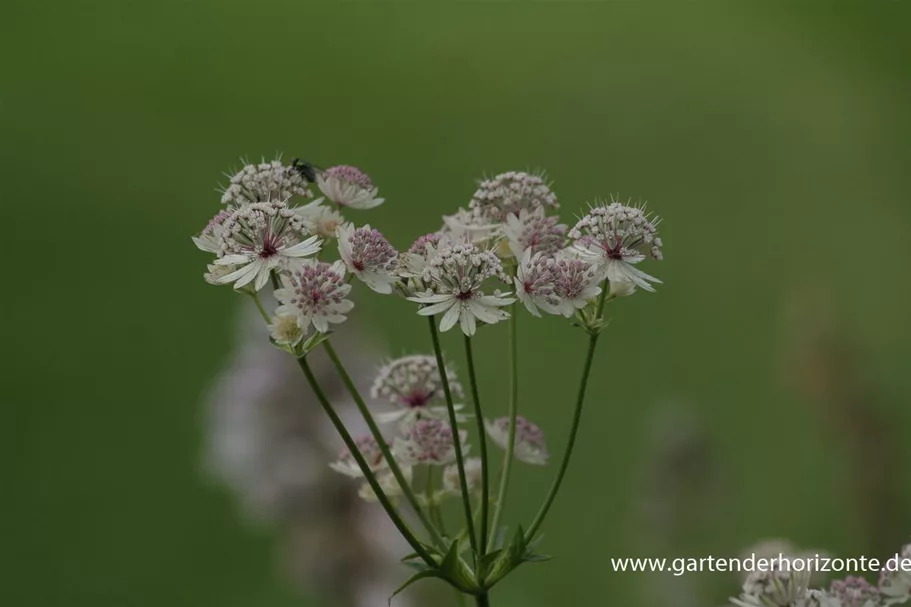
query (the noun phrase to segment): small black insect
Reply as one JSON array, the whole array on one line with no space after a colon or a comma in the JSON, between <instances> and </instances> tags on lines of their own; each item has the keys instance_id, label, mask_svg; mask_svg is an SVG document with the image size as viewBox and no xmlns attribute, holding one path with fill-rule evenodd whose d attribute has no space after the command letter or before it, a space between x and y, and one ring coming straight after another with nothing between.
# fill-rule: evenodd
<instances>
[{"instance_id":1,"label":"small black insect","mask_svg":"<svg viewBox=\"0 0 911 607\"><path fill-rule=\"evenodd\" d=\"M316 177L317 167L307 161L296 158L295 157L291 162L291 168L295 170L306 180L311 183L316 183Z\"/></svg>"}]
</instances>

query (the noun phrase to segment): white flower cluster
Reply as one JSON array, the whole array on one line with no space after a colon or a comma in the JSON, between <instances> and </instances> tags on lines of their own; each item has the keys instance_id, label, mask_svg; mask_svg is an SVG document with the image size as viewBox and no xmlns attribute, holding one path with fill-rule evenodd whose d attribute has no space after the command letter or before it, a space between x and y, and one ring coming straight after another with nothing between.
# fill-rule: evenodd
<instances>
[{"instance_id":1,"label":"white flower cluster","mask_svg":"<svg viewBox=\"0 0 911 607\"><path fill-rule=\"evenodd\" d=\"M905 603L911 598L911 574L899 566L888 567L881 574L878 586L874 586L862 577L849 576L842 580L834 580L827 589L809 589L811 572L805 570L801 572L776 570L750 573L743 585L741 595L730 602L739 607L888 607ZM911 544L902 549L900 559L911 559Z\"/></svg>"}]
</instances>

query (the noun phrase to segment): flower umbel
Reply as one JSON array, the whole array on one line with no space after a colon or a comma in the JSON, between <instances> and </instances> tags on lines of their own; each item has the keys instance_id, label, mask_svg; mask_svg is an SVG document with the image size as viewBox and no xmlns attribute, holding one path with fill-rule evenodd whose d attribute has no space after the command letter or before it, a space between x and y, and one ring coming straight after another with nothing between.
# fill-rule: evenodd
<instances>
[{"instance_id":1,"label":"flower umbel","mask_svg":"<svg viewBox=\"0 0 911 607\"><path fill-rule=\"evenodd\" d=\"M378 206L384 202L383 198L377 197L378 189L373 184L369 176L359 169L348 165L338 165L317 174L317 184L327 199L341 206L359 209L369 209Z\"/></svg>"},{"instance_id":2,"label":"flower umbel","mask_svg":"<svg viewBox=\"0 0 911 607\"><path fill-rule=\"evenodd\" d=\"M542 465L546 464L549 456L543 432L539 427L521 416L516 416L514 457L519 460L529 464ZM488 434L495 443L505 450L508 445L509 428L510 422L509 416L485 421L485 427Z\"/></svg>"},{"instance_id":3,"label":"flower umbel","mask_svg":"<svg viewBox=\"0 0 911 607\"><path fill-rule=\"evenodd\" d=\"M643 207L633 207L614 201L609 204L594 207L569 231L569 237L574 239L572 250L582 257L598 264L604 276L612 282L621 281L630 282L647 291L655 291L650 283L661 283L658 279L639 270L633 266L650 256L657 260L662 259L661 239L657 237L657 226L661 219L647 215Z\"/></svg>"},{"instance_id":4,"label":"flower umbel","mask_svg":"<svg viewBox=\"0 0 911 607\"><path fill-rule=\"evenodd\" d=\"M371 435L364 435L355 439L355 443L360 453L372 471L376 471L386 469L387 465L379 445L375 438ZM339 455L339 459L329 465L335 471L353 478L362 478L364 475L351 452L348 448L344 448Z\"/></svg>"},{"instance_id":5,"label":"flower umbel","mask_svg":"<svg viewBox=\"0 0 911 607\"><path fill-rule=\"evenodd\" d=\"M554 285L556 294L560 301L559 312L569 319L577 310L584 308L593 299L601 294L602 289L598 284L601 280L598 274L596 267L587 261L563 256L559 256L551 267L554 277Z\"/></svg>"},{"instance_id":6,"label":"flower umbel","mask_svg":"<svg viewBox=\"0 0 911 607\"><path fill-rule=\"evenodd\" d=\"M539 253L532 255L532 249L528 248L525 252L520 263L517 268L517 274L514 280L517 296L531 314L535 316L541 316L539 308L551 314L560 314L561 300L555 289L555 276L553 268L556 262L553 258L546 257Z\"/></svg>"},{"instance_id":7,"label":"flower umbel","mask_svg":"<svg viewBox=\"0 0 911 607\"><path fill-rule=\"evenodd\" d=\"M511 252L517 259L521 259L525 251L530 249L534 253L540 253L545 256L551 257L561 250L566 239L567 225L558 224L558 217L554 216L548 217L544 215L544 206L531 210L522 208L518 214L508 214L504 230Z\"/></svg>"},{"instance_id":8,"label":"flower umbel","mask_svg":"<svg viewBox=\"0 0 911 607\"><path fill-rule=\"evenodd\" d=\"M480 458L466 458L464 461L464 467L467 486L470 493L480 488L482 479L482 463ZM461 495L461 490L459 473L457 465L450 465L445 468L443 472L443 490L447 493L453 495Z\"/></svg>"},{"instance_id":9,"label":"flower umbel","mask_svg":"<svg viewBox=\"0 0 911 607\"><path fill-rule=\"evenodd\" d=\"M339 253L348 270L373 290L382 294L391 294L392 286L398 279L395 273L398 253L378 230L372 229L367 225L356 229L350 225L341 225L337 231Z\"/></svg>"},{"instance_id":10,"label":"flower umbel","mask_svg":"<svg viewBox=\"0 0 911 607\"><path fill-rule=\"evenodd\" d=\"M834 580L831 584L829 590L829 595L839 600L842 607L870 607L874 605L878 605L880 600L880 592L878 588L869 584L864 578L855 576L849 576L842 580Z\"/></svg>"},{"instance_id":11,"label":"flower umbel","mask_svg":"<svg viewBox=\"0 0 911 607\"><path fill-rule=\"evenodd\" d=\"M408 465L424 464L433 465L447 465L456 461L453 430L449 423L439 419L419 419L407 428L403 437L396 438L393 444L393 452L397 459ZM460 431L460 438L463 453L467 453L468 448L465 442L466 435L465 431Z\"/></svg>"},{"instance_id":12,"label":"flower umbel","mask_svg":"<svg viewBox=\"0 0 911 607\"><path fill-rule=\"evenodd\" d=\"M281 304L275 311L278 316L293 316L302 330L306 331L311 324L321 333L329 332L329 323L340 323L346 320L345 314L353 308L354 304L346 298L352 286L345 282L345 268L343 263L339 261L331 264L309 260L298 269L287 275L282 276L283 288L275 290L275 296Z\"/></svg>"},{"instance_id":13,"label":"flower umbel","mask_svg":"<svg viewBox=\"0 0 911 607\"><path fill-rule=\"evenodd\" d=\"M516 171L510 171L481 181L469 204L469 208L477 211L484 217L491 221L504 222L510 214L517 215L523 209L533 211L539 208L555 208L559 206L556 195L552 191L542 175L537 175Z\"/></svg>"},{"instance_id":14,"label":"flower umbel","mask_svg":"<svg viewBox=\"0 0 911 607\"><path fill-rule=\"evenodd\" d=\"M320 249L320 239L315 236L310 236L301 218L283 202L264 202L248 204L235 210L222 224L218 234L219 257L214 264L237 266L237 270L220 278L221 283L233 283L236 289L253 282L255 290L260 290L269 279L272 270L277 269L287 271L304 258L316 254Z\"/></svg>"},{"instance_id":15,"label":"flower umbel","mask_svg":"<svg viewBox=\"0 0 911 607\"><path fill-rule=\"evenodd\" d=\"M445 333L459 321L464 335L473 335L476 330L476 319L491 325L509 317L508 313L500 309L515 301L503 294L485 295L482 290L483 282L492 277L507 280L499 260L492 252L483 251L472 245L444 246L429 262L424 278L431 286L432 291L414 296L407 299L426 305L419 311L419 315L430 316L444 313L439 328Z\"/></svg>"},{"instance_id":16,"label":"flower umbel","mask_svg":"<svg viewBox=\"0 0 911 607\"><path fill-rule=\"evenodd\" d=\"M296 168L284 165L279 158L269 162L263 162L259 164L248 164L230 178L230 184L223 192L221 203L237 207L254 202L286 201L296 196L308 198L312 198L313 194L308 188L308 183Z\"/></svg>"}]
</instances>

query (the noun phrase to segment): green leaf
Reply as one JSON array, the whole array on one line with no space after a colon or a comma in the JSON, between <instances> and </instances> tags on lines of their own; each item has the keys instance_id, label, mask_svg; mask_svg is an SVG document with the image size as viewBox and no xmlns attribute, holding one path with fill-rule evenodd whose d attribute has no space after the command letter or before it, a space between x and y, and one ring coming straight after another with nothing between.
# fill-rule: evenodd
<instances>
[{"instance_id":1,"label":"green leaf","mask_svg":"<svg viewBox=\"0 0 911 607\"><path fill-rule=\"evenodd\" d=\"M529 552L524 555L522 560L525 562L542 562L550 560L554 557L550 555Z\"/></svg>"},{"instance_id":2,"label":"green leaf","mask_svg":"<svg viewBox=\"0 0 911 607\"><path fill-rule=\"evenodd\" d=\"M458 539L453 541L447 553L441 562L439 568L440 575L458 589L467 592L472 592L480 589L474 576L465 561L461 558L462 546L462 542Z\"/></svg>"},{"instance_id":3,"label":"green leaf","mask_svg":"<svg viewBox=\"0 0 911 607\"><path fill-rule=\"evenodd\" d=\"M388 600L388 604L391 605L393 598L415 583L423 579L432 578L441 578L439 571L429 569L425 571L417 573L404 582L402 585L395 590Z\"/></svg>"}]
</instances>

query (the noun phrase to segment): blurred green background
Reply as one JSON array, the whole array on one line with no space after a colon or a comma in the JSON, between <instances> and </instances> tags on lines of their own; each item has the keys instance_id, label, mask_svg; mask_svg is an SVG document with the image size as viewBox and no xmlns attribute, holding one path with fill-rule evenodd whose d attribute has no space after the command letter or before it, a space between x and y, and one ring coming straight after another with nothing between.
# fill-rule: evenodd
<instances>
[{"instance_id":1,"label":"blurred green background","mask_svg":"<svg viewBox=\"0 0 911 607\"><path fill-rule=\"evenodd\" d=\"M0 10L0 130L7 279L2 299L3 411L0 427L0 605L263 606L303 604L278 574L273 546L278 529L250 528L239 515L233 496L208 482L200 469L201 395L231 350L234 307L247 303L201 281L206 259L188 240L219 207L215 185L240 156L300 155L322 165L353 163L369 171L388 202L377 211L358 213L402 248L470 198L477 177L510 169L546 168L569 223L588 200L613 193L645 200L662 216L666 261L644 268L665 280L658 292L619 301L600 350L575 466L549 519L543 549L558 559L523 568L494 592L493 605L648 604L642 575L612 573L607 557L652 553L643 538L657 534L681 555L733 555L762 537L779 536L846 556L882 552L886 535L899 547L911 535L908 427L911 291L906 280L911 249L911 148L909 3L574 2L418 3L198 0L47 2L6 0ZM553 317L533 324L522 316L522 408L548 431L553 452L562 450L585 339ZM680 408L704 433L696 464L650 482L655 456L649 439L656 415ZM425 325L401 302L363 294L357 312L377 321L375 340L390 353L427 348ZM505 411L505 327L494 327L480 336L484 398L492 410ZM529 520L554 471L520 468L508 515ZM642 515L642 485L657 486L661 503L684 502L674 534ZM722 597L736 592L737 580L717 573L706 582ZM450 351L460 353L455 334L447 337Z\"/></svg>"}]
</instances>

